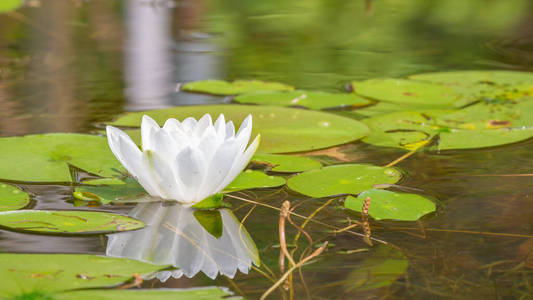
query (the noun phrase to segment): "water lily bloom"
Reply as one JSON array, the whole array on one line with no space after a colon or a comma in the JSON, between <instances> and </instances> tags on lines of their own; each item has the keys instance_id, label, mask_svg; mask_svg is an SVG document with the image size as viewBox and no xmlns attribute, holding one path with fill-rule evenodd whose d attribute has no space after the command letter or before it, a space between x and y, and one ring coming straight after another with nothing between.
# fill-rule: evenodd
<instances>
[{"instance_id":1,"label":"water lily bloom","mask_svg":"<svg viewBox=\"0 0 533 300\"><path fill-rule=\"evenodd\" d=\"M259 134L247 148L252 129L252 118L250 114L244 121L236 134L232 120L226 123L222 113L213 125L211 115L205 114L200 120L189 117L181 122L172 118L167 120L162 129L151 117L143 115L141 126L142 152L126 133L112 126L106 128L109 147L120 162L136 179L150 195L169 200L175 200L187 205L191 205L223 190L246 166L255 152L259 144Z\"/></svg>"}]
</instances>

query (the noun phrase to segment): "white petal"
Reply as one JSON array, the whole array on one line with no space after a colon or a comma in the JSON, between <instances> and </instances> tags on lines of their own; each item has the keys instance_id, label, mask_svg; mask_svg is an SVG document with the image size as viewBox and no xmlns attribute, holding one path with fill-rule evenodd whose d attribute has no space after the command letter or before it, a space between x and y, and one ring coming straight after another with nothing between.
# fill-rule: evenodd
<instances>
[{"instance_id":1,"label":"white petal","mask_svg":"<svg viewBox=\"0 0 533 300\"><path fill-rule=\"evenodd\" d=\"M112 126L108 126L106 128L109 145L112 151L120 162L136 179L151 196L161 196L159 190L156 186L155 183L143 154L137 146L131 139L129 136L122 131Z\"/></svg>"},{"instance_id":2,"label":"white petal","mask_svg":"<svg viewBox=\"0 0 533 300\"><path fill-rule=\"evenodd\" d=\"M196 126L197 122L197 120L196 119L192 117L189 117L187 118L181 122L182 127L185 132L189 132Z\"/></svg>"},{"instance_id":3,"label":"white petal","mask_svg":"<svg viewBox=\"0 0 533 300\"><path fill-rule=\"evenodd\" d=\"M163 158L157 153L150 151L146 153L150 162L152 167L150 171L153 172L153 177L156 178L156 183L158 187L161 192L161 197L165 199L180 201L183 201L184 196L183 195L184 186L180 179L176 177L171 167L172 166L167 160Z\"/></svg>"},{"instance_id":4,"label":"white petal","mask_svg":"<svg viewBox=\"0 0 533 300\"><path fill-rule=\"evenodd\" d=\"M236 143L234 139L231 139L226 141L218 148L213 157L210 164L208 166L206 177L201 190L204 194L211 195L220 191L220 189L217 189L223 182L227 176L232 167L237 156L238 145Z\"/></svg>"},{"instance_id":5,"label":"white petal","mask_svg":"<svg viewBox=\"0 0 533 300\"><path fill-rule=\"evenodd\" d=\"M197 123L193 131L193 135L196 137L201 137L203 133L208 127L212 127L213 126L211 117L209 114L205 114Z\"/></svg>"},{"instance_id":6,"label":"white petal","mask_svg":"<svg viewBox=\"0 0 533 300\"><path fill-rule=\"evenodd\" d=\"M252 116L248 115L246 119L244 120L239 129L236 136L236 140L239 145L239 153L242 153L246 147L250 138L250 137L252 130Z\"/></svg>"},{"instance_id":7,"label":"white petal","mask_svg":"<svg viewBox=\"0 0 533 300\"><path fill-rule=\"evenodd\" d=\"M223 114L220 114L216 121L215 122L214 126L217 133L217 135L224 137L225 135L225 118Z\"/></svg>"},{"instance_id":8,"label":"white petal","mask_svg":"<svg viewBox=\"0 0 533 300\"><path fill-rule=\"evenodd\" d=\"M225 136L226 139L231 138L235 136L235 130L234 125L232 121L229 121L226 125Z\"/></svg>"},{"instance_id":9,"label":"white petal","mask_svg":"<svg viewBox=\"0 0 533 300\"><path fill-rule=\"evenodd\" d=\"M238 176L247 165L259 146L260 139L260 135L258 135L244 153L237 158L231 168L228 172L225 179L221 183L215 190L215 193L219 192L225 188L229 184Z\"/></svg>"},{"instance_id":10,"label":"white petal","mask_svg":"<svg viewBox=\"0 0 533 300\"><path fill-rule=\"evenodd\" d=\"M160 130L154 134L152 139L153 147L151 151L158 154L159 158L165 161L169 165L173 164L174 159L179 151L181 147L178 146L174 138L172 138L168 132L164 130Z\"/></svg>"},{"instance_id":11,"label":"white petal","mask_svg":"<svg viewBox=\"0 0 533 300\"><path fill-rule=\"evenodd\" d=\"M201 152L197 149L187 146L177 155L175 165L176 178L179 178L183 184L182 201L188 203L201 200L197 198L197 194L200 192L202 183L207 170L204 158Z\"/></svg>"},{"instance_id":12,"label":"white petal","mask_svg":"<svg viewBox=\"0 0 533 300\"><path fill-rule=\"evenodd\" d=\"M142 147L143 151L153 149L153 135L160 130L160 128L158 124L150 117L148 115L144 115L142 119L141 126L141 131Z\"/></svg>"},{"instance_id":13,"label":"white petal","mask_svg":"<svg viewBox=\"0 0 533 300\"><path fill-rule=\"evenodd\" d=\"M203 152L205 162L209 165L214 154L219 147L223 143L223 139L218 137L213 127L206 128L206 130L200 140L197 147Z\"/></svg>"},{"instance_id":14,"label":"white petal","mask_svg":"<svg viewBox=\"0 0 533 300\"><path fill-rule=\"evenodd\" d=\"M181 127L181 123L177 120L173 118L169 118L165 123L163 127L163 129L167 131L168 132L176 130L182 130Z\"/></svg>"}]
</instances>

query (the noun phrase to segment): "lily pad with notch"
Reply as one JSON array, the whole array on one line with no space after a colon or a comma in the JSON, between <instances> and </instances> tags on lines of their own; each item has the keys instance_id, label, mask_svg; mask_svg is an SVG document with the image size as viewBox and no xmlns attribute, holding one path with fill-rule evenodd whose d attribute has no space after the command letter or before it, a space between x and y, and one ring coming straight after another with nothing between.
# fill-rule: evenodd
<instances>
[{"instance_id":1,"label":"lily pad with notch","mask_svg":"<svg viewBox=\"0 0 533 300\"><path fill-rule=\"evenodd\" d=\"M371 103L371 101L356 95L347 93L331 93L316 91L299 91L279 92L259 92L242 94L235 97L234 101L241 103L266 105L287 106L300 106L317 110L328 108L341 107L358 107L365 106Z\"/></svg>"},{"instance_id":2,"label":"lily pad with notch","mask_svg":"<svg viewBox=\"0 0 533 300\"><path fill-rule=\"evenodd\" d=\"M248 92L263 91L290 91L294 89L292 86L281 83L256 80L236 80L232 82L221 80L205 80L201 81L188 82L182 85L181 90L189 92L204 93L218 95L234 95Z\"/></svg>"},{"instance_id":3,"label":"lily pad with notch","mask_svg":"<svg viewBox=\"0 0 533 300\"><path fill-rule=\"evenodd\" d=\"M362 211L363 204L366 198L370 197L370 205L368 214L377 220L385 219L407 221L415 221L427 214L433 212L436 208L434 202L424 196L416 194L400 193L377 189L374 189L362 192L356 197L348 196L345 201L345 207L358 212Z\"/></svg>"},{"instance_id":4,"label":"lily pad with notch","mask_svg":"<svg viewBox=\"0 0 533 300\"><path fill-rule=\"evenodd\" d=\"M370 189L376 184L393 184L397 182L401 179L401 174L397 169L363 164L345 164L329 166L301 173L288 179L288 187L293 190L307 196L318 198L338 195L349 194L355 195L363 191Z\"/></svg>"},{"instance_id":5,"label":"lily pad with notch","mask_svg":"<svg viewBox=\"0 0 533 300\"><path fill-rule=\"evenodd\" d=\"M2 183L0 183L0 212L5 211L17 210L26 206L30 203L30 196L25 192L15 186Z\"/></svg>"},{"instance_id":6,"label":"lily pad with notch","mask_svg":"<svg viewBox=\"0 0 533 300\"><path fill-rule=\"evenodd\" d=\"M99 234L125 231L138 229L146 226L143 222L132 218L112 213L92 211L63 211L41 210L24 210L20 211L0 212L0 227L10 230L41 234L81 235L84 234Z\"/></svg>"},{"instance_id":7,"label":"lily pad with notch","mask_svg":"<svg viewBox=\"0 0 533 300\"><path fill-rule=\"evenodd\" d=\"M290 155L268 154L257 153L253 156L251 161L257 163L265 165L269 171L280 172L292 173L305 171L313 169L319 168L323 165L321 163L309 157Z\"/></svg>"},{"instance_id":8,"label":"lily pad with notch","mask_svg":"<svg viewBox=\"0 0 533 300\"><path fill-rule=\"evenodd\" d=\"M93 174L105 177L109 177L117 173L115 169L124 170L109 149L106 138L98 136L82 134L52 133L48 134L30 135L19 137L12 137L0 138L0 148L2 152L0 159L0 179L29 182L52 182L57 183L74 181L70 167L72 166Z\"/></svg>"},{"instance_id":9,"label":"lily pad with notch","mask_svg":"<svg viewBox=\"0 0 533 300\"><path fill-rule=\"evenodd\" d=\"M124 114L110 125L134 127L139 126L143 115L149 115L161 125L169 118L174 118L181 120L191 116L198 119L206 113L210 113L214 118L223 113L227 120L232 120L237 128L249 113L253 116L253 128L252 137L261 134L261 141L258 151L265 153L281 153L307 151L325 148L358 140L368 134L368 128L360 122L355 120L323 112L270 106L232 105L209 105L205 106L185 106L166 109ZM139 145L140 139L140 130L128 130L127 132Z\"/></svg>"},{"instance_id":10,"label":"lily pad with notch","mask_svg":"<svg viewBox=\"0 0 533 300\"><path fill-rule=\"evenodd\" d=\"M146 279L157 271L167 268L167 265L155 265L130 259L106 257L102 256L81 254L22 254L0 253L0 276L2 280L2 287L0 291L0 298L4 299L8 296L9 300L15 295L25 294L33 292L50 293L75 289L113 286L131 280L136 272Z\"/></svg>"},{"instance_id":11,"label":"lily pad with notch","mask_svg":"<svg viewBox=\"0 0 533 300\"><path fill-rule=\"evenodd\" d=\"M224 193L242 190L258 188L268 188L277 187L285 185L286 181L284 177L274 176L268 175L260 171L254 170L246 170L235 178L235 180L226 187L223 191Z\"/></svg>"}]
</instances>

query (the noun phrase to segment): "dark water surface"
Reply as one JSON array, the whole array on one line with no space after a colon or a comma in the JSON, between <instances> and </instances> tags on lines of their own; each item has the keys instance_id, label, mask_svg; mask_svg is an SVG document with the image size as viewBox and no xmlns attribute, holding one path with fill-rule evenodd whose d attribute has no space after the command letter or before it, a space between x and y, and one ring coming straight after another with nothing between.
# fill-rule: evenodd
<instances>
[{"instance_id":1,"label":"dark water surface","mask_svg":"<svg viewBox=\"0 0 533 300\"><path fill-rule=\"evenodd\" d=\"M283 82L300 88L339 91L351 80L381 77L397 77L429 71L473 69L497 69L533 71L533 2L472 0L414 1L275 0L271 1L150 1L67 0L61 1L30 1L31 6L0 16L0 137L48 132L94 132L96 123L110 120L121 112L193 104L222 103L224 98L175 92L177 82L205 79L259 79ZM358 281L351 275L374 250L345 254L349 250L368 248L361 238L347 233L331 234L330 229L312 223L306 228L316 242L327 240L333 245L311 265L303 269L306 285L295 275L295 300L310 296L314 299L532 299L533 289L533 176L509 176L533 173L533 140L521 143L488 149L419 153L397 165L407 173L401 185L418 189L438 199L438 211L419 222L372 222L373 236L397 246L409 259L408 271L390 286L364 291L354 288ZM47 252L104 254L106 245L103 237L73 238L28 235L0 230L0 252ZM245 226L257 245L263 263L278 274L278 212L258 205L246 220ZM170 279L163 286L177 287L220 285L251 298L258 298L273 282L252 270L249 275L239 274L231 281L220 275L215 282L202 275L192 278ZM25 188L35 194L34 209L72 209L72 187L42 185ZM402 151L379 148L358 142L341 147L349 161L384 165L402 155ZM284 200L289 199L299 214L308 215L324 203L321 199L308 200L286 191L272 195L275 190L247 192L247 196L280 208ZM343 227L347 218L359 219L343 210L341 201L335 201L317 214L315 220ZM232 202L237 217L243 218L253 206L236 200ZM128 213L130 206L105 206L97 209ZM291 240L297 230L290 228L287 234ZM145 286L162 285L149 281Z\"/></svg>"}]
</instances>

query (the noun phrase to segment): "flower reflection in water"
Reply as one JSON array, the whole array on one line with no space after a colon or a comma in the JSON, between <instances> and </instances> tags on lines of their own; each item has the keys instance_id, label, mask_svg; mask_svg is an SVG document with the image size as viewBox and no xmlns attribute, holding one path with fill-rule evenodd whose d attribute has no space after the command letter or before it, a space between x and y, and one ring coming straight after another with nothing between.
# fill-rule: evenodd
<instances>
[{"instance_id":1,"label":"flower reflection in water","mask_svg":"<svg viewBox=\"0 0 533 300\"><path fill-rule=\"evenodd\" d=\"M145 222L147 226L140 230L109 235L106 252L107 256L129 258L156 264L170 264L179 269L172 271L162 271L155 276L164 282L171 276L177 278L182 276L193 277L200 271L213 279L219 274L233 278L237 270L247 274L252 264L259 265L259 256L255 244L247 232L229 209L221 209L214 211L202 211L175 203L159 202L139 203L131 212L130 216Z\"/></svg>"}]
</instances>

